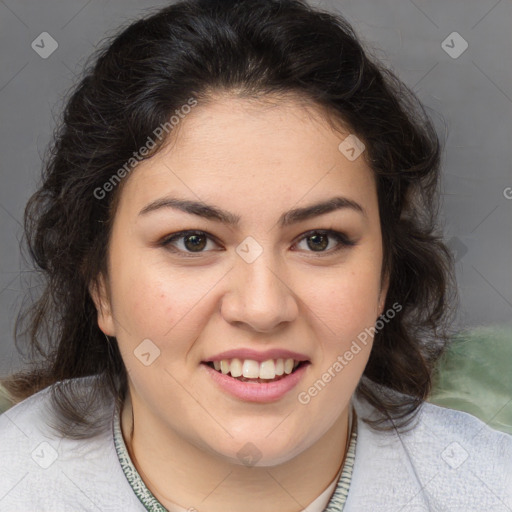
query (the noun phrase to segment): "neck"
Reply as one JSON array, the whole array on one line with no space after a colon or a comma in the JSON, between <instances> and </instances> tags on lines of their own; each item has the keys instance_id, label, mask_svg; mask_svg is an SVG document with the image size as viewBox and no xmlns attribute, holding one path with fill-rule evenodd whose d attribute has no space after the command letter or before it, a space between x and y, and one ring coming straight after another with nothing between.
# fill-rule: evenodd
<instances>
[{"instance_id":1,"label":"neck","mask_svg":"<svg viewBox=\"0 0 512 512\"><path fill-rule=\"evenodd\" d=\"M246 466L232 463L197 447L168 428L148 428L149 423L137 420L145 415L138 414L137 401L134 405L128 393L121 415L121 429L132 461L147 487L163 506L171 510L177 505L190 510L196 509L209 512L224 512L229 504L229 509L251 512L273 512L277 509L283 512L300 512L321 494L329 485L338 473L344 462L349 440L349 407L346 408L334 424L316 443L287 462L269 467ZM256 494L259 500L253 500Z\"/></svg>"}]
</instances>

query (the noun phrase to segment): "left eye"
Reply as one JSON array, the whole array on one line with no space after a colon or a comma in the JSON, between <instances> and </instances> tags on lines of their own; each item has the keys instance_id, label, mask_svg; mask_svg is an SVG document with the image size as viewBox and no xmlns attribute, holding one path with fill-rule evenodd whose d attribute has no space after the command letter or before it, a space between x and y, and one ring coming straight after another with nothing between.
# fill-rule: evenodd
<instances>
[{"instance_id":1,"label":"left eye","mask_svg":"<svg viewBox=\"0 0 512 512\"><path fill-rule=\"evenodd\" d=\"M330 253L335 252L343 248L354 246L355 242L351 240L343 233L332 230L315 230L302 235L298 243L306 241L308 248L313 249L309 252ZM188 256L196 253L209 252L204 250L208 240L217 244L214 238L204 231L183 231L174 234L162 241L161 245L174 252L183 253ZM337 245L333 248L326 250L329 245L329 239L337 241ZM183 248L179 248L174 245L179 240L184 240Z\"/></svg>"},{"instance_id":2,"label":"left eye","mask_svg":"<svg viewBox=\"0 0 512 512\"><path fill-rule=\"evenodd\" d=\"M319 231L315 231L309 232L300 239L300 241L305 240L309 248L314 248L312 252L328 252L330 253L335 252L345 247L350 247L355 245L355 242L351 240L343 233L332 230L321 230ZM325 250L329 243L329 238L333 239L338 243L333 249ZM320 251L315 250L320 247Z\"/></svg>"}]
</instances>

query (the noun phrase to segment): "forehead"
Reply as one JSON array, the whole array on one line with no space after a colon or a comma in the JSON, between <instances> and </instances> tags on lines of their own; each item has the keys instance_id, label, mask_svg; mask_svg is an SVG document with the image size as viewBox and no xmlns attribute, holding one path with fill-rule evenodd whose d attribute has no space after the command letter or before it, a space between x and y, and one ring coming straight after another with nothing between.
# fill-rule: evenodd
<instances>
[{"instance_id":1,"label":"forehead","mask_svg":"<svg viewBox=\"0 0 512 512\"><path fill-rule=\"evenodd\" d=\"M191 112L182 118L171 134L168 143L153 157L138 164L123 191L121 202L140 209L147 203L167 193L220 205L231 205L241 211L250 208L266 211L273 206L284 208L301 203L307 204L337 193L345 195L356 201L370 203L377 202L373 172L364 161L364 153L354 160L348 159L338 146L351 134L335 126L322 109L299 99L275 100L256 100L222 96L203 104L199 103Z\"/></svg>"}]
</instances>

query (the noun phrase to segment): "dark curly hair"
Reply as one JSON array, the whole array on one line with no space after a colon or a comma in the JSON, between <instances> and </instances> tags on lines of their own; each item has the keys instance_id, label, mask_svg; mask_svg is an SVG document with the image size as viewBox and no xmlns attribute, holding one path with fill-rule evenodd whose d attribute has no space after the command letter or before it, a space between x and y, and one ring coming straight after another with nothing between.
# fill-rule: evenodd
<instances>
[{"instance_id":1,"label":"dark curly hair","mask_svg":"<svg viewBox=\"0 0 512 512\"><path fill-rule=\"evenodd\" d=\"M430 392L432 371L448 340L456 293L452 258L437 229L441 145L432 121L415 95L394 74L369 55L345 18L315 9L302 0L184 0L149 14L126 27L99 49L67 101L60 126L46 159L41 186L28 201L25 213L25 234L30 256L44 284L42 296L19 312L15 328L16 345L28 340L31 367L6 378L3 384L16 402L52 385L52 399L60 431L71 438L91 437L101 426L92 414L100 398L112 392L119 404L127 394L127 374L115 338L106 338L97 323L97 312L88 287L107 271L106 258L110 231L124 180L101 200L96 192L143 146L156 127L164 124L191 96L204 105L219 91L243 98L285 97L291 94L317 107L355 134L366 146L364 157L376 177L383 246L383 273L391 277L385 308L397 303L403 308L376 334L370 358L355 392L375 407L380 417L368 422L376 429L405 428ZM97 376L87 395L78 399L71 378ZM165 137L144 158L152 157L163 145Z\"/></svg>"}]
</instances>

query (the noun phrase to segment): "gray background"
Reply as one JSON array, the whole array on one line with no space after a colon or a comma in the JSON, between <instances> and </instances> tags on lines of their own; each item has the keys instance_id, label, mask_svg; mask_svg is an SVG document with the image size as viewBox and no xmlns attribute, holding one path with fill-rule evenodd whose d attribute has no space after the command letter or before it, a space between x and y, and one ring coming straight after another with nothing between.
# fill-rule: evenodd
<instances>
[{"instance_id":1,"label":"gray background","mask_svg":"<svg viewBox=\"0 0 512 512\"><path fill-rule=\"evenodd\" d=\"M369 0L339 1L310 2L345 15L375 55L392 67L430 109L445 137L443 193L443 221L447 240L457 255L457 272L461 301L457 326L512 324L512 189L511 153L512 149L512 2L508 0ZM76 74L100 40L144 11L166 5L167 1L103 0L68 0L59 2L46 0L0 0L0 141L1 147L0 172L0 376L20 365L13 341L14 318L26 293L38 294L39 287L28 287L26 267L19 253L23 210L39 179L42 156L49 141L67 89L74 83ZM41 58L30 45L43 32L48 32L58 43L58 49L46 59ZM447 54L441 44L454 31L468 42L468 49L455 59ZM459 40L448 38L447 43L455 51L461 48Z\"/></svg>"}]
</instances>

